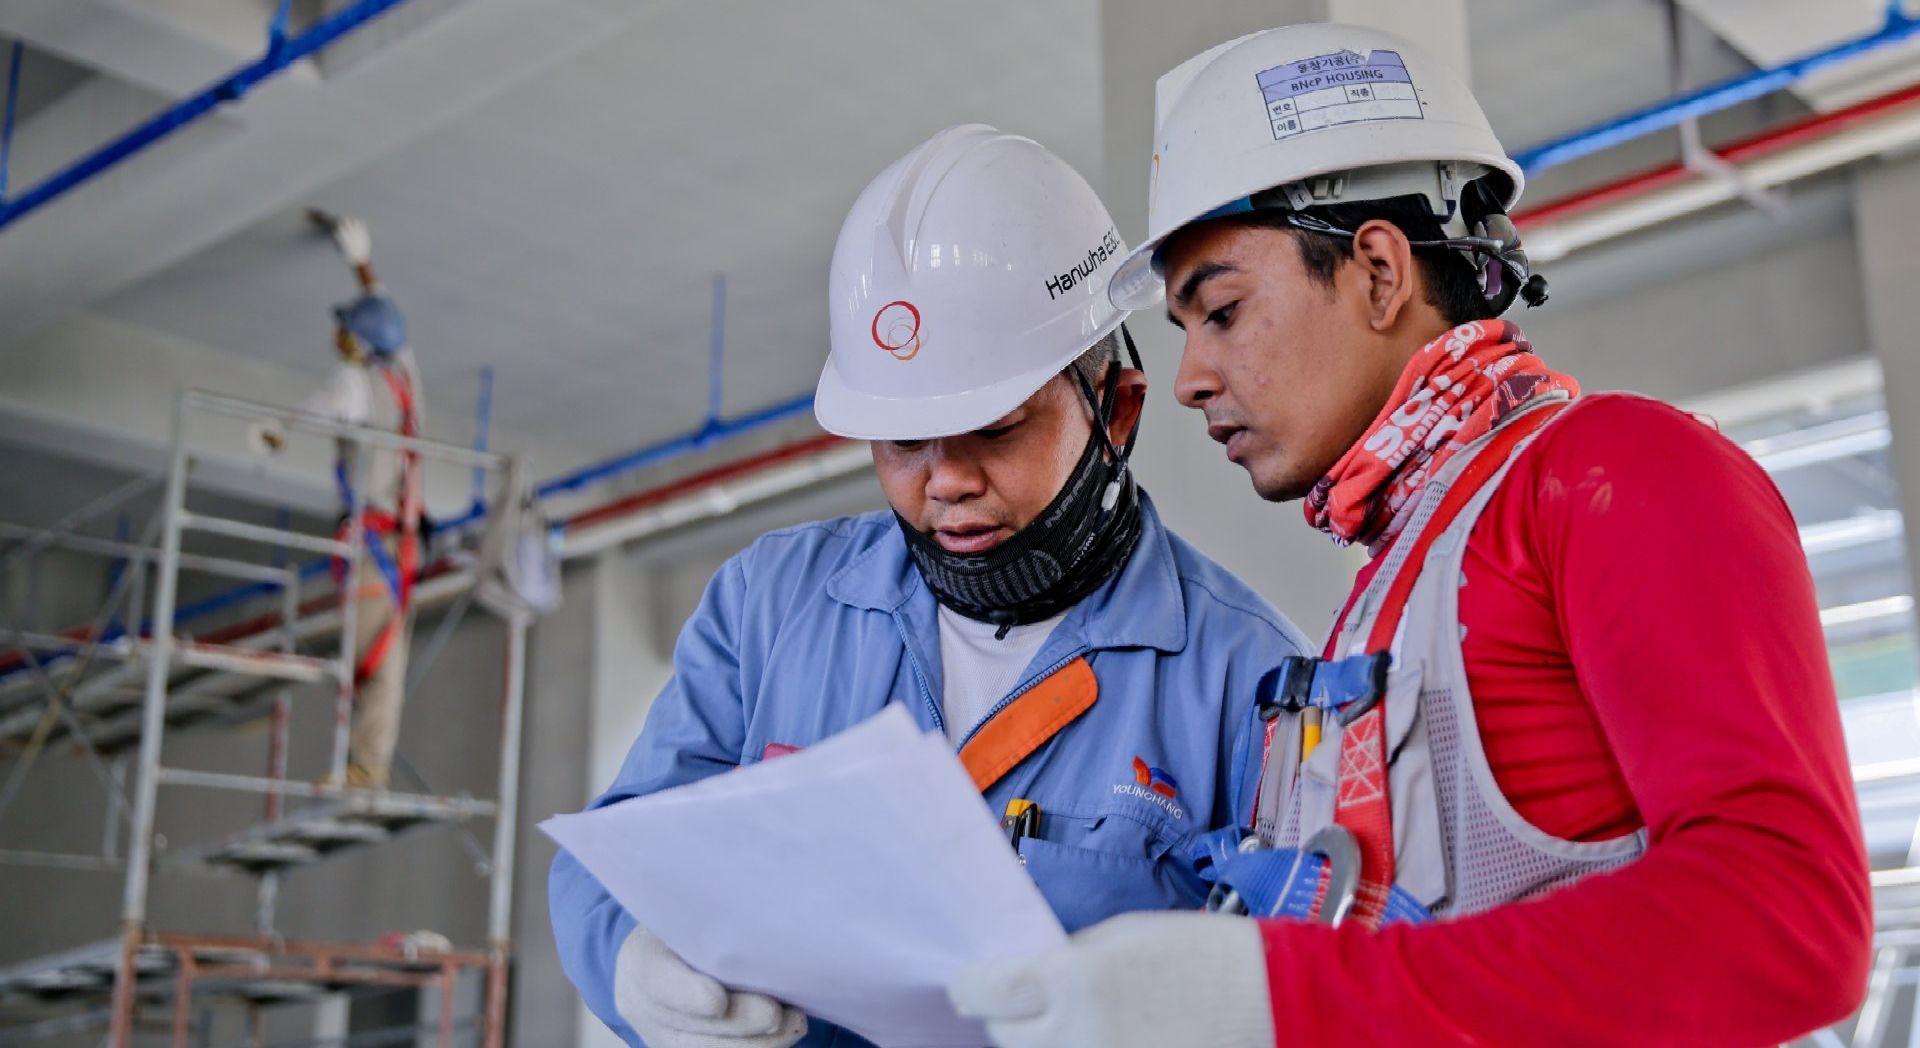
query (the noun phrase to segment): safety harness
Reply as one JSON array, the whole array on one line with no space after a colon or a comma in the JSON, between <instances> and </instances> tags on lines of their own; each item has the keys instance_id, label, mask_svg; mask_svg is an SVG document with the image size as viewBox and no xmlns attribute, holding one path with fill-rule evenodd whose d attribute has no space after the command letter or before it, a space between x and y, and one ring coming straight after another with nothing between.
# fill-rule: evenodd
<instances>
[{"instance_id":1,"label":"safety harness","mask_svg":"<svg viewBox=\"0 0 1920 1048\"><path fill-rule=\"evenodd\" d=\"M402 465L398 515L369 504L363 506L354 490L344 455L335 461L335 481L346 513L335 534L343 542L350 537L352 520L357 513L362 521L363 541L392 598L394 609L380 632L355 664L355 684L364 683L384 663L409 608L413 585L418 575L420 550L419 536L422 512L419 456L408 448L396 452ZM420 436L420 415L411 376L395 362L377 359L372 366L384 380L399 412L398 434L410 438ZM332 569L336 588L343 587L349 570L345 560L336 558ZM389 555L385 542L390 535L396 537L394 555Z\"/></svg>"},{"instance_id":2,"label":"safety harness","mask_svg":"<svg viewBox=\"0 0 1920 1048\"><path fill-rule=\"evenodd\" d=\"M1552 420L1567 404L1563 401L1517 412L1491 434L1416 533L1402 534L1398 541L1413 543L1383 593L1370 585L1353 594L1341 612L1321 658L1289 657L1262 681L1256 708L1266 723L1262 783L1275 767L1273 748L1281 713L1306 717L1307 749L1315 743L1319 718L1337 718L1341 728L1333 823L1294 848L1271 849L1250 826L1217 831L1198 841L1192 857L1202 876L1216 885L1209 907L1261 917L1284 917L1332 924L1348 918L1374 929L1385 923L1430 921L1429 912L1396 884L1385 699L1393 645L1415 586L1433 546L1528 437ZM1341 650L1353 650L1362 631L1366 639L1360 653L1339 657Z\"/></svg>"}]
</instances>

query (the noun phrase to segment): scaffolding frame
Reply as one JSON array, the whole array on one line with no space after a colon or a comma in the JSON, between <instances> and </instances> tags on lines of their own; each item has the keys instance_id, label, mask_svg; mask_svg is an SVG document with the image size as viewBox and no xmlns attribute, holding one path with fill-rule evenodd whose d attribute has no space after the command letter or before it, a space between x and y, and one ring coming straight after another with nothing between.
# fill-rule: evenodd
<instances>
[{"instance_id":1,"label":"scaffolding frame","mask_svg":"<svg viewBox=\"0 0 1920 1048\"><path fill-rule=\"evenodd\" d=\"M1843 1040L1837 1028L1815 1031L1811 1039L1826 1048L1889 1048L1896 1043L1910 1045L1920 1040L1920 989L1914 990L1906 1019L1906 1038L1895 1039L1894 1023L1902 992L1907 987L1920 987L1920 878L1901 876L1909 871L1885 871L1874 874L1874 912L1873 958L1866 997L1852 1021L1850 1036Z\"/></svg>"},{"instance_id":2,"label":"scaffolding frame","mask_svg":"<svg viewBox=\"0 0 1920 1048\"><path fill-rule=\"evenodd\" d=\"M0 682L0 737L33 725L24 753L0 788L3 813L56 729L78 746L100 780L109 805L99 856L0 849L0 863L124 871L118 940L0 970L0 991L38 986L101 988L84 974L104 975L103 950L111 945L111 1000L104 1014L113 1048L130 1048L142 1000L172 1004L172 1044L184 1047L193 1028L193 995L242 986L308 984L336 991L369 984L441 988L439 1044L453 1044L453 980L464 970L484 971L481 1044L500 1048L505 1026L528 612L507 610L495 800L348 786L345 777L357 662L356 625L370 498L352 498L340 533L327 537L211 516L187 508L193 419L280 420L288 430L333 440L355 467L349 490L366 493L375 453L402 453L474 470L477 486L492 474L511 498L524 465L515 457L340 422L210 392L187 390L176 398L166 472L136 479L42 529L0 525L0 538L15 542L0 555L0 575L50 547L117 559L104 607L87 626L56 635L31 632L15 621L0 625L6 651L18 652L38 696L22 697L18 682ZM346 847L382 844L410 826L433 822L455 826L490 882L485 950L422 952L418 947L285 942L273 931L282 873ZM160 787L237 791L262 795L262 821L225 838L168 858L247 873L256 880L255 938L159 932L147 919ZM165 766L162 760L171 714L196 711L200 702L235 720L269 719L266 774L249 776ZM201 572L253 584L279 599L257 629L214 641L176 636L181 572ZM335 695L327 780L315 783L287 779L293 685L329 682ZM78 530L159 486L160 508L138 543L83 535ZM441 594L459 598L406 683L410 692L472 602L473 575L455 571L435 579ZM283 561L289 549L335 557L338 583L329 597L302 601L302 570ZM193 532L272 547L280 561L272 564L186 552L182 540ZM300 641L314 633L338 633L332 658L298 654ZM116 734L89 727L83 717L95 703L113 711ZM482 849L460 823L491 816L491 849ZM114 696L129 694L138 679L137 725L129 726L130 705L111 706ZM289 796L321 801L294 814L285 809ZM154 993L155 967L163 968L172 990ZM153 614L143 620L149 571ZM124 859L114 848L123 826L127 845ZM70 660L62 682L52 666ZM124 628L113 625L124 604Z\"/></svg>"}]
</instances>

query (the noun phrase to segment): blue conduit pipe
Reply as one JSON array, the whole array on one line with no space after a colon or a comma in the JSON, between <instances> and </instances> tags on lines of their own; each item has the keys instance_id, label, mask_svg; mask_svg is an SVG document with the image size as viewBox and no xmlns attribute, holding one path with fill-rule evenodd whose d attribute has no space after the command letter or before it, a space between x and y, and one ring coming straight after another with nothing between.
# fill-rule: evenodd
<instances>
[{"instance_id":1,"label":"blue conduit pipe","mask_svg":"<svg viewBox=\"0 0 1920 1048\"><path fill-rule=\"evenodd\" d=\"M707 448L718 442L748 433L808 412L812 409L814 396L810 393L734 419L712 419L697 431L634 451L549 481L535 490L541 498L573 492L624 473L654 465L672 458Z\"/></svg>"},{"instance_id":2,"label":"blue conduit pipe","mask_svg":"<svg viewBox=\"0 0 1920 1048\"><path fill-rule=\"evenodd\" d=\"M1920 36L1920 19L1906 15L1901 0L1888 0L1882 27L1870 34L1834 45L1772 68L1765 69L1710 85L1515 154L1514 159L1529 176L1660 130L1670 128L1793 85L1813 73Z\"/></svg>"},{"instance_id":3,"label":"blue conduit pipe","mask_svg":"<svg viewBox=\"0 0 1920 1048\"><path fill-rule=\"evenodd\" d=\"M281 0L269 25L267 55L273 55L284 47L290 22L292 0Z\"/></svg>"},{"instance_id":4,"label":"blue conduit pipe","mask_svg":"<svg viewBox=\"0 0 1920 1048\"><path fill-rule=\"evenodd\" d=\"M17 199L0 202L0 229L76 188L124 160L225 104L240 99L254 86L394 8L406 0L361 0L314 25L303 34L271 43L263 57L240 68L214 84L172 106L22 193Z\"/></svg>"}]
</instances>

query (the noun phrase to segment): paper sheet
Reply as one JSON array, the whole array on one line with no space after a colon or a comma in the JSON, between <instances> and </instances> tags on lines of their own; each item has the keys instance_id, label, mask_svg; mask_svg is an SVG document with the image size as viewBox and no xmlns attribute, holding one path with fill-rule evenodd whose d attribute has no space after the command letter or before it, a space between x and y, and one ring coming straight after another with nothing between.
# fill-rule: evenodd
<instances>
[{"instance_id":1,"label":"paper sheet","mask_svg":"<svg viewBox=\"0 0 1920 1048\"><path fill-rule=\"evenodd\" d=\"M551 817L541 828L576 856L636 919L696 968L729 985L770 994L890 1048L974 1048L988 1043L984 1028L953 1013L944 992L952 977L971 963L1045 950L1066 940L1061 926L1022 867L943 736L921 734L903 709L891 706L869 721L802 752L591 812Z\"/></svg>"}]
</instances>

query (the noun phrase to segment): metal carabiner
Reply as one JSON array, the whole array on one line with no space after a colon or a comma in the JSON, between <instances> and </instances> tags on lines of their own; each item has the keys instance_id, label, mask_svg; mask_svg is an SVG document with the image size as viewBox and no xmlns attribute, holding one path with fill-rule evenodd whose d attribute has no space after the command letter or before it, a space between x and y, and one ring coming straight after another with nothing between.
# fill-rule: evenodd
<instances>
[{"instance_id":1,"label":"metal carabiner","mask_svg":"<svg viewBox=\"0 0 1920 1048\"><path fill-rule=\"evenodd\" d=\"M1361 855L1350 829L1333 823L1321 829L1306 841L1301 850L1301 855L1316 854L1323 856L1327 863L1326 889L1320 908L1313 918L1315 922L1337 927L1349 913L1355 902L1361 874Z\"/></svg>"},{"instance_id":2,"label":"metal carabiner","mask_svg":"<svg viewBox=\"0 0 1920 1048\"><path fill-rule=\"evenodd\" d=\"M1315 923L1338 926L1351 910L1357 897L1361 871L1361 856L1356 840L1347 828L1334 824L1317 831L1293 854L1293 863L1283 881L1288 887L1297 884L1310 856L1319 856L1325 862L1325 889L1320 907L1310 918ZM1240 893L1224 883L1216 883L1210 891L1205 907L1209 911L1236 915L1251 914L1247 903ZM1249 835L1238 844L1238 851L1244 854L1266 849L1256 835ZM1276 909L1285 904L1291 888L1278 892L1274 901ZM1282 916L1279 912L1250 915L1271 918Z\"/></svg>"}]
</instances>

